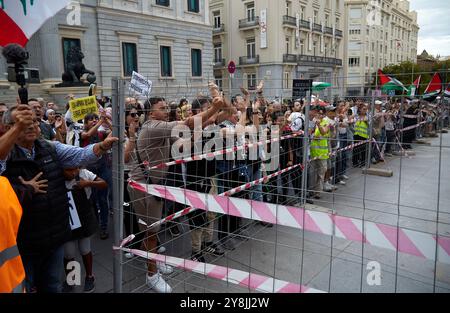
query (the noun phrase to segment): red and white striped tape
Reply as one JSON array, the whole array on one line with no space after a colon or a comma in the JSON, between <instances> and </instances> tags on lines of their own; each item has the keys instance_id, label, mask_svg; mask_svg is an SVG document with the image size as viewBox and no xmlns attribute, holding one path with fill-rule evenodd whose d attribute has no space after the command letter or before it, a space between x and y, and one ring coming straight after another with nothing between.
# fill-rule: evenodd
<instances>
[{"instance_id":1,"label":"red and white striped tape","mask_svg":"<svg viewBox=\"0 0 450 313\"><path fill-rule=\"evenodd\" d=\"M186 158L169 162L163 163L150 167L148 161L144 161L142 165L149 167L148 170L154 170L168 167L173 165L189 163L189 162L202 160L207 158L211 158L222 155L235 152L246 149L249 149L255 146L260 146L262 145L293 138L303 135L304 131L300 131L284 136L254 143L247 144L240 146L234 146L234 147L212 152L207 153Z\"/></svg>"},{"instance_id":2,"label":"red and white striped tape","mask_svg":"<svg viewBox=\"0 0 450 313\"><path fill-rule=\"evenodd\" d=\"M273 293L325 293L324 291L293 283L261 275L212 264L199 262L175 257L162 255L135 249L130 249L122 247L113 247L114 250L121 250L125 252L129 252L146 259L162 262L171 266L207 276L216 279L260 292Z\"/></svg>"},{"instance_id":3,"label":"red and white striped tape","mask_svg":"<svg viewBox=\"0 0 450 313\"><path fill-rule=\"evenodd\" d=\"M335 151L330 153L329 156L332 156L338 153L339 152L347 150L350 150L360 145L362 145L366 143L368 143L372 140L364 140L366 141L361 141L347 146L343 148L341 148Z\"/></svg>"},{"instance_id":4,"label":"red and white striped tape","mask_svg":"<svg viewBox=\"0 0 450 313\"><path fill-rule=\"evenodd\" d=\"M354 218L344 217L326 213L307 210L301 208L267 203L251 200L216 195L206 194L174 187L155 185L149 185L133 182L132 187L147 193L196 208L208 211L256 220L305 230L358 242L363 242L370 245L400 252L428 259L434 261L437 247L437 261L450 265L450 237L439 236L438 238L431 234L362 220Z\"/></svg>"},{"instance_id":5,"label":"red and white striped tape","mask_svg":"<svg viewBox=\"0 0 450 313\"><path fill-rule=\"evenodd\" d=\"M403 132L409 130L414 129L422 125L428 123L425 121L423 122L422 122L418 124L414 125L398 130L398 132Z\"/></svg>"},{"instance_id":6,"label":"red and white striped tape","mask_svg":"<svg viewBox=\"0 0 450 313\"><path fill-rule=\"evenodd\" d=\"M282 174L291 170L299 167L303 170L304 167L303 164L297 164L276 172L254 181L245 184L225 192L220 195L223 196L230 196L232 195L248 189L254 186L262 183L267 180ZM143 221L139 219L139 223L148 226L149 229L163 224L167 222L178 218L197 210L197 208L193 207L188 207L180 211L170 215L161 220L154 223L149 226ZM134 181L130 180L129 182L130 186L136 189L145 192L147 191L142 190L140 185Z\"/></svg>"},{"instance_id":7,"label":"red and white striped tape","mask_svg":"<svg viewBox=\"0 0 450 313\"><path fill-rule=\"evenodd\" d=\"M262 183L267 180L287 172L300 166L303 171L305 165L301 164L298 164L276 172L261 178L252 182L247 183L228 191L221 194L223 196L230 196L237 193L248 189L254 186ZM198 209L189 207L188 207L187 208L172 214L154 223L149 226L143 221L139 219L139 223L145 225L149 229L158 226L186 215ZM370 140L365 140L367 141L362 141L337 150L329 154L331 156L337 154L338 152L352 149L357 146L370 142ZM129 180L130 185L134 188L139 190L139 186L134 186L134 181ZM307 161L310 162L318 158Z\"/></svg>"}]
</instances>

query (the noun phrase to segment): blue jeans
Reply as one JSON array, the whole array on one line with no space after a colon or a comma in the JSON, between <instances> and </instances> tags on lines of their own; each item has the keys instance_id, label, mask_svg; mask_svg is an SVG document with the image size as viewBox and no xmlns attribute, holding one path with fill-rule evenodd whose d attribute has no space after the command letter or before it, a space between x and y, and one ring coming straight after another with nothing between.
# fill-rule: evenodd
<instances>
[{"instance_id":1,"label":"blue jeans","mask_svg":"<svg viewBox=\"0 0 450 313\"><path fill-rule=\"evenodd\" d=\"M25 284L27 293L39 292L40 293L60 293L62 288L61 275L64 267L63 263L64 253L64 245L50 251L44 251L40 254L36 255L23 255L21 256L26 275Z\"/></svg>"},{"instance_id":2,"label":"blue jeans","mask_svg":"<svg viewBox=\"0 0 450 313\"><path fill-rule=\"evenodd\" d=\"M348 155L350 155L348 150L344 151L338 152L336 165L337 169L336 170L337 172L335 176L339 177L346 174L347 166L347 162L350 156ZM347 133L343 134L339 134L339 150L348 146L348 140Z\"/></svg>"},{"instance_id":3,"label":"blue jeans","mask_svg":"<svg viewBox=\"0 0 450 313\"><path fill-rule=\"evenodd\" d=\"M261 183L256 185L251 188L252 192L251 193L251 199L257 201L263 201L262 189L262 185ZM250 179L248 180L252 181L260 179L262 176L261 168L262 167L258 166L256 171L252 173L251 169L250 172Z\"/></svg>"},{"instance_id":4,"label":"blue jeans","mask_svg":"<svg viewBox=\"0 0 450 313\"><path fill-rule=\"evenodd\" d=\"M112 169L108 159L108 155L104 155L97 163L95 167L87 168L91 171L96 174L101 178L108 184L108 188L100 190L98 189L92 188L92 198L97 207L100 211L99 219L100 225L101 230L107 230L108 226L109 209L112 204L112 193L108 191L112 188Z\"/></svg>"}]
</instances>

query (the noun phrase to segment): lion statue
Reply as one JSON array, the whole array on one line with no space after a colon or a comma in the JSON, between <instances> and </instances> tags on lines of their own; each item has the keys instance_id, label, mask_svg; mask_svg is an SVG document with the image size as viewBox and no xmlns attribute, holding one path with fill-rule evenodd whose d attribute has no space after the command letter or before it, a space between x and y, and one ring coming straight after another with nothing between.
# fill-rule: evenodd
<instances>
[{"instance_id":1,"label":"lion statue","mask_svg":"<svg viewBox=\"0 0 450 313\"><path fill-rule=\"evenodd\" d=\"M95 80L95 73L85 68L85 66L82 62L84 55L79 47L74 46L69 49L67 56L67 66L65 71L62 76L63 83L79 83L80 79L83 74L90 74L88 78L89 81L93 79Z\"/></svg>"}]
</instances>

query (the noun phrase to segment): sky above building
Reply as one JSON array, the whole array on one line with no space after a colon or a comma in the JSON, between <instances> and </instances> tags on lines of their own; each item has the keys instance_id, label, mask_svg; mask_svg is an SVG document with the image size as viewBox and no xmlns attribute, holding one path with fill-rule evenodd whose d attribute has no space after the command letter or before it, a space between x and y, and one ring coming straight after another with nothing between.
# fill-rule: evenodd
<instances>
[{"instance_id":1,"label":"sky above building","mask_svg":"<svg viewBox=\"0 0 450 313\"><path fill-rule=\"evenodd\" d=\"M435 56L438 54L441 56L450 56L450 20L449 22L450 14L450 0L410 0L410 9L418 12L418 23L420 27L418 45L418 55L425 49L429 53Z\"/></svg>"}]
</instances>

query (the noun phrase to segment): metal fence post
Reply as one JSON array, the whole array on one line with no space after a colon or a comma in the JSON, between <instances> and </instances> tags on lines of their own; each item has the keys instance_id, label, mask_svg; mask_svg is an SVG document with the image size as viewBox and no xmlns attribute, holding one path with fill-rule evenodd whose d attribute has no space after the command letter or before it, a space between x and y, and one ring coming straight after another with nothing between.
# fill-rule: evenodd
<instances>
[{"instance_id":1,"label":"metal fence post","mask_svg":"<svg viewBox=\"0 0 450 313\"><path fill-rule=\"evenodd\" d=\"M119 138L118 144L114 145L112 150L113 154L112 157L113 171L112 175L113 180L113 184L112 188L113 192L113 205L112 205L114 212L114 245L119 246L121 241L123 238L123 189L124 185L123 181L124 177L124 150L123 143L124 139L125 107L124 100L125 81L117 78L112 78L112 110L113 136ZM113 267L113 284L115 293L122 293L122 250L115 250L113 253L114 258Z\"/></svg>"}]
</instances>

